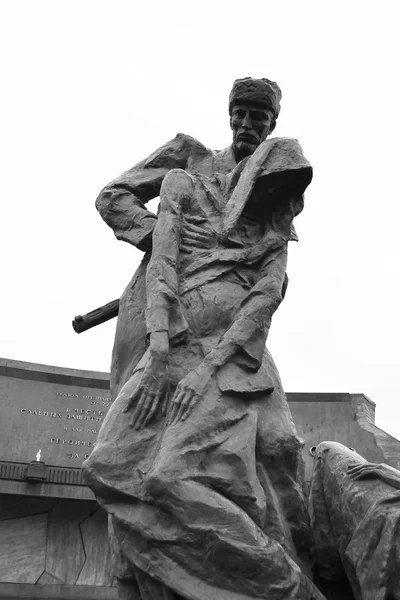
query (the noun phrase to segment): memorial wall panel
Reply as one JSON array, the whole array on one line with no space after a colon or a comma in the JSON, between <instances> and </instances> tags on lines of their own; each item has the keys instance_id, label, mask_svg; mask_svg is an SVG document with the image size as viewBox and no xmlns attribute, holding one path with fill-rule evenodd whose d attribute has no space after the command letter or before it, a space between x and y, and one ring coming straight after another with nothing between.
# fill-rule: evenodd
<instances>
[{"instance_id":1,"label":"memorial wall panel","mask_svg":"<svg viewBox=\"0 0 400 600\"><path fill-rule=\"evenodd\" d=\"M0 374L0 457L2 461L29 462L39 458L48 465L79 468L94 446L98 431L110 404L110 394L107 388L109 383L100 379L97 384L95 379L68 375L69 370L57 369L59 373L18 369L1 369Z\"/></svg>"}]
</instances>

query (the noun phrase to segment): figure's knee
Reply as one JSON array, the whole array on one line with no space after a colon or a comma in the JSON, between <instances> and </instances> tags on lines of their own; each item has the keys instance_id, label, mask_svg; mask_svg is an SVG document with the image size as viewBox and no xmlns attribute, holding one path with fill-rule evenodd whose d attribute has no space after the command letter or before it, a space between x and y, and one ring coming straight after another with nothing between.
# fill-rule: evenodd
<instances>
[{"instance_id":1,"label":"figure's knee","mask_svg":"<svg viewBox=\"0 0 400 600\"><path fill-rule=\"evenodd\" d=\"M95 449L94 449L87 459L86 458L82 465L82 474L84 482L90 487L94 484L97 478L98 470L98 462Z\"/></svg>"},{"instance_id":2,"label":"figure's knee","mask_svg":"<svg viewBox=\"0 0 400 600\"><path fill-rule=\"evenodd\" d=\"M113 447L109 444L100 443L96 442L96 444L89 456L85 460L82 465L82 473L83 479L88 486L94 491L97 489L99 484L104 478L105 473L108 472L108 468L115 460L113 453Z\"/></svg>"},{"instance_id":3,"label":"figure's knee","mask_svg":"<svg viewBox=\"0 0 400 600\"><path fill-rule=\"evenodd\" d=\"M158 469L156 470L152 470L147 476L144 482L146 493L150 495L153 499L165 498L171 494L174 483L174 479L169 475L167 470Z\"/></svg>"}]
</instances>

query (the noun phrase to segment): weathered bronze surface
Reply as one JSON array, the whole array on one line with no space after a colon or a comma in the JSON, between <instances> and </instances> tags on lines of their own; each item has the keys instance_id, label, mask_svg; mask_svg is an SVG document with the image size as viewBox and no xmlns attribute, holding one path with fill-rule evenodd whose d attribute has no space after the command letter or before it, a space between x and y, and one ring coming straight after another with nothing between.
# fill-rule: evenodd
<instances>
[{"instance_id":1,"label":"weathered bronze surface","mask_svg":"<svg viewBox=\"0 0 400 600\"><path fill-rule=\"evenodd\" d=\"M121 598L212 600L242 600L261 597L273 600L315 600L322 597L305 574L308 546L308 518L302 493L300 472L301 442L297 436L276 366L265 346L272 317L281 302L287 285L286 270L288 241L297 239L292 220L303 209L303 192L311 181L312 171L296 139L268 138L279 114L281 91L273 81L247 78L235 82L228 102L233 141L230 147L217 153L182 133L106 187L99 196L96 206L117 237L148 253L121 299L111 374L112 405L104 421L94 451L84 465L87 482L109 514L112 545ZM145 210L144 203L160 194L159 217Z\"/></svg>"},{"instance_id":2,"label":"weathered bronze surface","mask_svg":"<svg viewBox=\"0 0 400 600\"><path fill-rule=\"evenodd\" d=\"M329 590L329 583L350 585L356 600L398 600L400 596L400 472L387 464L370 463L357 453L337 442L323 442L316 447L310 498L310 511L314 538L313 557L321 579Z\"/></svg>"}]
</instances>

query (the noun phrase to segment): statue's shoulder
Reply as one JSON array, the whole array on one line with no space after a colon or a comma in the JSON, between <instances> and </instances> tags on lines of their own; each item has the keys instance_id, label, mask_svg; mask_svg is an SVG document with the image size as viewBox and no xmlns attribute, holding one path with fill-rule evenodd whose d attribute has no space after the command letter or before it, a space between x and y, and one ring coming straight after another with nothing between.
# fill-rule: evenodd
<instances>
[{"instance_id":1,"label":"statue's shoulder","mask_svg":"<svg viewBox=\"0 0 400 600\"><path fill-rule=\"evenodd\" d=\"M208 148L198 140L190 135L186 133L177 133L174 139L177 143L183 144L191 148L195 148L202 149L208 152L212 151Z\"/></svg>"},{"instance_id":2,"label":"statue's shoulder","mask_svg":"<svg viewBox=\"0 0 400 600\"><path fill-rule=\"evenodd\" d=\"M284 151L291 150L301 151L302 153L302 148L299 142L296 138L288 137L275 137L267 139L263 144L268 145L277 149L281 149Z\"/></svg>"},{"instance_id":3,"label":"statue's shoulder","mask_svg":"<svg viewBox=\"0 0 400 600\"><path fill-rule=\"evenodd\" d=\"M211 153L211 150L195 138L187 134L179 132L174 139L177 143L185 146L191 150L195 150L198 152Z\"/></svg>"},{"instance_id":4,"label":"statue's shoulder","mask_svg":"<svg viewBox=\"0 0 400 600\"><path fill-rule=\"evenodd\" d=\"M147 169L152 168L167 168L171 169L177 167L184 168L190 156L197 155L206 154L210 152L206 147L193 137L183 133L178 133L175 137L159 148L139 165Z\"/></svg>"},{"instance_id":5,"label":"statue's shoulder","mask_svg":"<svg viewBox=\"0 0 400 600\"><path fill-rule=\"evenodd\" d=\"M269 160L277 164L281 164L281 169L302 168L311 169L311 165L305 156L302 147L297 139L288 137L277 137L273 138L269 138L261 144L263 151L260 146L260 152L266 155Z\"/></svg>"}]
</instances>

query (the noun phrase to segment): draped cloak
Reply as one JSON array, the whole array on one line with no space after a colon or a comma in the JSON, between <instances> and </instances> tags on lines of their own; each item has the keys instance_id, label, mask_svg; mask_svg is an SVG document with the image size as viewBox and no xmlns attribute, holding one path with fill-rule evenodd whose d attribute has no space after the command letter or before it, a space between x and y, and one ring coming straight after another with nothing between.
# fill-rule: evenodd
<instances>
[{"instance_id":1,"label":"draped cloak","mask_svg":"<svg viewBox=\"0 0 400 600\"><path fill-rule=\"evenodd\" d=\"M153 234L153 256L146 256L122 298L113 355L112 376L113 403L102 425L94 451L84 465L85 478L103 507L109 512L117 576L129 578L143 572L181 597L196 600L226 600L318 598L318 593L297 567L308 535L305 506L299 480L300 441L297 437L276 367L265 345L273 311L279 303L280 295L271 303L277 284L283 289L288 241L296 238L291 220L302 208L302 195L311 179L311 169L295 139L277 138L263 142L252 156L235 166L231 149L213 153L188 136L178 137L170 144L105 188L98 207L118 237L145 249L149 245L152 217L146 215L143 205L129 203L129 195L141 193L144 201L160 190L160 212ZM220 340L229 338L237 347L236 353L213 377L189 419L171 426L160 413L142 431L130 428L131 414L124 410L137 385L148 359L147 340L153 331L168 331L170 340L169 369L171 398L178 382L199 365ZM191 244L191 233L201 231L204 243L201 247ZM179 149L186 148L185 158L178 159Z\"/></svg>"}]
</instances>

